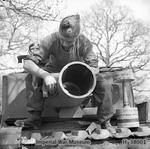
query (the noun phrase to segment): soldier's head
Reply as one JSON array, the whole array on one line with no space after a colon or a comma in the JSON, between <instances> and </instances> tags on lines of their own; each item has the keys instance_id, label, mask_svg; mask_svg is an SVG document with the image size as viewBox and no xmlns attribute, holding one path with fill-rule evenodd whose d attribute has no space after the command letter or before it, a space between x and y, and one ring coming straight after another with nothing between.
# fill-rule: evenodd
<instances>
[{"instance_id":1,"label":"soldier's head","mask_svg":"<svg viewBox=\"0 0 150 149\"><path fill-rule=\"evenodd\" d=\"M61 41L61 44L64 44L62 45L67 47L73 45L80 33L80 16L78 15L70 15L72 16L68 16L63 19L62 20L60 23L59 29L59 33Z\"/></svg>"}]
</instances>

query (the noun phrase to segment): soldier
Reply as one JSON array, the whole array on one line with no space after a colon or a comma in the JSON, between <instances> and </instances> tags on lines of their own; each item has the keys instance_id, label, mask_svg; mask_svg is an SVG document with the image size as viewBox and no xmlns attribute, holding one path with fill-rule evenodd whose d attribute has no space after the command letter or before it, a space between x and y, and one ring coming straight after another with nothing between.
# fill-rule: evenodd
<instances>
[{"instance_id":1,"label":"soldier","mask_svg":"<svg viewBox=\"0 0 150 149\"><path fill-rule=\"evenodd\" d=\"M98 103L98 113L97 113L100 125L109 130L114 132L114 130L110 123L110 118L113 116L112 101L109 91L104 88L106 87L105 82L100 75L98 75L99 70L98 69L98 61L97 57L92 50L92 44L84 35L80 33L80 15L73 15L64 18L60 23L59 30L58 32L53 33L45 38L38 44L32 44L29 48L31 53L24 61L24 69L28 71L31 75L27 76L27 107L30 114L29 118L24 120L18 120L14 123L18 126L30 127L33 129L39 129L41 125L41 115L43 108L44 100L42 100L43 96L42 91L42 87L43 83L47 87L49 95L53 95L57 91L55 78L50 73L56 73L60 72L63 67L68 63L74 61L80 61L85 63L89 65L92 69L97 76L98 74L96 87L93 93L93 97Z\"/></svg>"}]
</instances>

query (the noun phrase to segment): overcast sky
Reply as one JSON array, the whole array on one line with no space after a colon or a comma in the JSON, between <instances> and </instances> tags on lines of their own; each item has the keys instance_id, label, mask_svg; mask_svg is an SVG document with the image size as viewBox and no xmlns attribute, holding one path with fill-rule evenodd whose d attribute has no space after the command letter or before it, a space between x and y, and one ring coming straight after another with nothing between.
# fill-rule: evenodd
<instances>
[{"instance_id":1,"label":"overcast sky","mask_svg":"<svg viewBox=\"0 0 150 149\"><path fill-rule=\"evenodd\" d=\"M128 8L131 8L133 10L134 16L140 19L146 23L150 24L150 0L118 0L121 5L125 5L130 7Z\"/></svg>"},{"instance_id":2,"label":"overcast sky","mask_svg":"<svg viewBox=\"0 0 150 149\"><path fill-rule=\"evenodd\" d=\"M129 7L129 8L133 10L134 16L138 18L139 19L140 19L146 23L149 23L150 25L150 0L113 0L116 4L120 5L124 5ZM73 13L81 13L83 11L87 11L90 7L92 5L99 0L65 0L67 1L66 8L67 8L66 11L66 15L70 13L70 14Z\"/></svg>"},{"instance_id":3,"label":"overcast sky","mask_svg":"<svg viewBox=\"0 0 150 149\"><path fill-rule=\"evenodd\" d=\"M150 25L150 0L112 0L114 1L116 5L120 5L129 7L133 12L134 16L138 19L139 19L143 22ZM66 17L65 16L79 13L82 16L83 13L81 12L87 11L89 10L91 6L99 0L65 0L65 9L61 13L62 17ZM46 21L45 24L42 28L44 28L39 32L40 36L40 39L47 35L51 32L57 31L58 30L59 22L51 22L48 26L48 24Z\"/></svg>"}]
</instances>

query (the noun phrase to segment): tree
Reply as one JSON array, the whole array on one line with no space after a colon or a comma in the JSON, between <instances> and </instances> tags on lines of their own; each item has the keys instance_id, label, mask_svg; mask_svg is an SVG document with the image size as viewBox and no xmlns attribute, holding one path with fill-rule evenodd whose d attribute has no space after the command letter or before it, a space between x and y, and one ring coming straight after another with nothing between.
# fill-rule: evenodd
<instances>
[{"instance_id":1,"label":"tree","mask_svg":"<svg viewBox=\"0 0 150 149\"><path fill-rule=\"evenodd\" d=\"M1 9L0 17L0 21L1 25L0 30L0 39L1 43L0 48L0 55L1 55L11 50L18 50L18 51L27 49L27 46L34 40L39 40L35 38L38 38L38 30L42 25L43 21L56 21L59 17L63 1L61 0L31 0L33 1L27 0L0 0L0 11Z\"/></svg>"},{"instance_id":2,"label":"tree","mask_svg":"<svg viewBox=\"0 0 150 149\"><path fill-rule=\"evenodd\" d=\"M148 98L149 100L149 95L146 94L150 91L150 88L145 87L145 83L149 81L146 80L150 77L144 72L145 68L148 72L149 70L148 65L150 61L149 49L150 47L150 29L146 26L134 18L128 8L118 6L114 5L113 1L109 0L106 1L102 0L91 8L91 12L86 14L83 18L83 33L85 33L93 43L93 46L96 51L100 61L100 64L104 64L101 66L109 67L120 66L126 68L130 68L134 71L135 81L132 83L135 95L135 101L142 100Z\"/></svg>"},{"instance_id":3,"label":"tree","mask_svg":"<svg viewBox=\"0 0 150 149\"><path fill-rule=\"evenodd\" d=\"M117 6L115 6L111 0L107 0L109 1L101 1L97 4L91 8L91 12L85 15L83 19L83 31L89 38L92 42L94 47L97 51L98 56L101 62L107 67L120 66L134 68L140 68L144 66L148 63L149 59L148 52L149 45L150 47L149 32L150 30L141 23L136 20L129 14L127 9Z\"/></svg>"}]
</instances>

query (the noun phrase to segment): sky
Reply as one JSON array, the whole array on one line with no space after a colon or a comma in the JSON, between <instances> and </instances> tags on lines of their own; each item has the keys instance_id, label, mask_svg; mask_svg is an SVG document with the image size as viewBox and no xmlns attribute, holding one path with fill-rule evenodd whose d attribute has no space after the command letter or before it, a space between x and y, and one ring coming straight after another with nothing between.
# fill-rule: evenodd
<instances>
[{"instance_id":1,"label":"sky","mask_svg":"<svg viewBox=\"0 0 150 149\"><path fill-rule=\"evenodd\" d=\"M150 24L150 0L113 0L116 4L124 6L124 5L129 7L133 12L134 16L138 19L139 19L144 22ZM99 0L66 0L66 15L73 13L71 14L78 13L82 13L82 11L85 11L89 9L91 5L92 5Z\"/></svg>"},{"instance_id":2,"label":"sky","mask_svg":"<svg viewBox=\"0 0 150 149\"><path fill-rule=\"evenodd\" d=\"M89 9L91 5L92 5L97 1L99 0L66 0L66 8L67 6L66 13L70 14L68 13L82 13L80 12L85 11Z\"/></svg>"},{"instance_id":3,"label":"sky","mask_svg":"<svg viewBox=\"0 0 150 149\"><path fill-rule=\"evenodd\" d=\"M150 0L113 0L113 3L114 1L116 5L126 6L130 8L133 12L134 17L138 19L144 23L149 25L150 27ZM62 18L68 15L79 14L82 16L83 13L82 12L88 11L92 5L99 1L100 0L64 0L65 2L64 9L61 13ZM39 31L40 37L38 38L42 39L45 36L49 34L51 32L57 31L59 26L59 22L50 22L49 26L47 22L46 21L43 27L43 31L42 29L40 33Z\"/></svg>"},{"instance_id":4,"label":"sky","mask_svg":"<svg viewBox=\"0 0 150 149\"><path fill-rule=\"evenodd\" d=\"M145 23L150 24L150 1L148 0L118 0L118 1L121 5L125 5L128 6L132 11L133 9L133 13L135 17L139 19Z\"/></svg>"}]
</instances>

